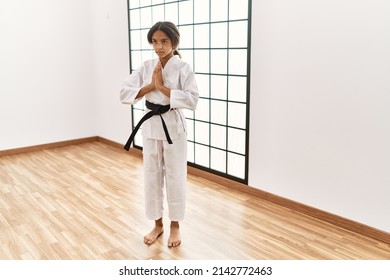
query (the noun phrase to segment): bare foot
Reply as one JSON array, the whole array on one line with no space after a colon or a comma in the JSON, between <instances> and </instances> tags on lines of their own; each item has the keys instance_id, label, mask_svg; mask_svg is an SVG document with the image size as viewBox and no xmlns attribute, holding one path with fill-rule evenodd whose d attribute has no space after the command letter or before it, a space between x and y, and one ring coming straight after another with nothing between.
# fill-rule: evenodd
<instances>
[{"instance_id":1,"label":"bare foot","mask_svg":"<svg viewBox=\"0 0 390 280\"><path fill-rule=\"evenodd\" d=\"M168 247L176 247L180 245L181 243L181 238L180 234L179 223L177 222L171 222L170 231L170 235L168 241Z\"/></svg>"},{"instance_id":2,"label":"bare foot","mask_svg":"<svg viewBox=\"0 0 390 280\"><path fill-rule=\"evenodd\" d=\"M155 226L150 233L144 236L144 243L148 245L150 245L156 241L159 236L163 233L163 226L161 222L161 224L156 221L156 225Z\"/></svg>"}]
</instances>

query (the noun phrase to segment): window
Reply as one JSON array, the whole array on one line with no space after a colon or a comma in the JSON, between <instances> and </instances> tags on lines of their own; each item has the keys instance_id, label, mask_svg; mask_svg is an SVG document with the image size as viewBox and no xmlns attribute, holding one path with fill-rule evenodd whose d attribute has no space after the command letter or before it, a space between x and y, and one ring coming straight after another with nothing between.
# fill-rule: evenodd
<instances>
[{"instance_id":1,"label":"window","mask_svg":"<svg viewBox=\"0 0 390 280\"><path fill-rule=\"evenodd\" d=\"M149 29L155 22L167 20L173 22L178 26L181 36L181 41L179 47L183 60L187 61L192 66L195 73L200 95L198 106L195 112L185 110L188 128L188 164L240 182L247 183L248 161L249 105L250 53L250 0L183 0L179 1L159 0L128 0L129 19L130 63L131 71L135 70L143 61L156 57L152 48L147 41L147 34ZM132 107L133 128L144 115L144 104L140 102ZM134 144L137 148L142 146L142 137L139 132L135 138Z\"/></svg>"}]
</instances>

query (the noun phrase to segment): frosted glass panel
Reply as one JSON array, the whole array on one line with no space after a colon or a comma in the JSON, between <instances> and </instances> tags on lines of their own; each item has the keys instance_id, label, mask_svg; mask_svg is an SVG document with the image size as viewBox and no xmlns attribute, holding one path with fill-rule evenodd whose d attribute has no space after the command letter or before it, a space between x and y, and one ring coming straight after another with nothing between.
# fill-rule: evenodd
<instances>
[{"instance_id":1,"label":"frosted glass panel","mask_svg":"<svg viewBox=\"0 0 390 280\"><path fill-rule=\"evenodd\" d=\"M186 110L184 110L184 114L185 118L190 119L194 119L194 111Z\"/></svg>"},{"instance_id":2,"label":"frosted glass panel","mask_svg":"<svg viewBox=\"0 0 390 280\"><path fill-rule=\"evenodd\" d=\"M194 71L196 72L205 73L209 73L209 51L207 50L196 50L195 53L194 62L195 60L195 67Z\"/></svg>"},{"instance_id":3,"label":"frosted glass panel","mask_svg":"<svg viewBox=\"0 0 390 280\"><path fill-rule=\"evenodd\" d=\"M140 7L149 6L151 5L152 1L153 0L139 0L140 4ZM131 0L129 1L133 1L135 0Z\"/></svg>"},{"instance_id":4,"label":"frosted glass panel","mask_svg":"<svg viewBox=\"0 0 390 280\"><path fill-rule=\"evenodd\" d=\"M194 0L194 23L201 23L208 22L209 20L209 0Z\"/></svg>"},{"instance_id":5,"label":"frosted glass panel","mask_svg":"<svg viewBox=\"0 0 390 280\"><path fill-rule=\"evenodd\" d=\"M200 98L198 101L197 109L195 112L195 118L198 120L209 122L209 100L207 99Z\"/></svg>"},{"instance_id":6,"label":"frosted glass panel","mask_svg":"<svg viewBox=\"0 0 390 280\"><path fill-rule=\"evenodd\" d=\"M154 24L159 21L164 21L165 17L164 12L164 7L163 5L160 5L152 7L152 16L153 24Z\"/></svg>"},{"instance_id":7,"label":"frosted glass panel","mask_svg":"<svg viewBox=\"0 0 390 280\"><path fill-rule=\"evenodd\" d=\"M193 22L193 5L192 1L182 1L184 2L179 2L179 24L192 24Z\"/></svg>"},{"instance_id":8,"label":"frosted glass panel","mask_svg":"<svg viewBox=\"0 0 390 280\"><path fill-rule=\"evenodd\" d=\"M164 0L152 0L152 3L153 5L160 4L164 3ZM133 2L134 0L130 0L130 2ZM135 0L135 2L138 1L136 0Z\"/></svg>"},{"instance_id":9,"label":"frosted glass panel","mask_svg":"<svg viewBox=\"0 0 390 280\"><path fill-rule=\"evenodd\" d=\"M231 128L228 128L228 150L231 151L242 154L245 154L245 139L246 134L245 131Z\"/></svg>"},{"instance_id":10,"label":"frosted glass panel","mask_svg":"<svg viewBox=\"0 0 390 280\"><path fill-rule=\"evenodd\" d=\"M194 141L194 121L192 120L186 120L187 128L187 139L191 141Z\"/></svg>"},{"instance_id":11,"label":"frosted glass panel","mask_svg":"<svg viewBox=\"0 0 390 280\"><path fill-rule=\"evenodd\" d=\"M238 19L247 19L248 17L248 3L247 1L237 0L229 0L229 16L231 20Z\"/></svg>"},{"instance_id":12,"label":"frosted glass panel","mask_svg":"<svg viewBox=\"0 0 390 280\"><path fill-rule=\"evenodd\" d=\"M196 142L208 145L209 143L210 138L209 137L209 125L210 124L206 123L195 121L195 142Z\"/></svg>"},{"instance_id":13,"label":"frosted glass panel","mask_svg":"<svg viewBox=\"0 0 390 280\"><path fill-rule=\"evenodd\" d=\"M230 50L229 53L229 74L246 75L247 73L247 51L245 50Z\"/></svg>"},{"instance_id":14,"label":"frosted glass panel","mask_svg":"<svg viewBox=\"0 0 390 280\"><path fill-rule=\"evenodd\" d=\"M134 113L133 111L135 125L138 124L139 120L140 121L144 115L144 111L140 110L134 110Z\"/></svg>"},{"instance_id":15,"label":"frosted glass panel","mask_svg":"<svg viewBox=\"0 0 390 280\"><path fill-rule=\"evenodd\" d=\"M216 74L227 74L227 51L225 50L211 50L211 73Z\"/></svg>"},{"instance_id":16,"label":"frosted glass panel","mask_svg":"<svg viewBox=\"0 0 390 280\"><path fill-rule=\"evenodd\" d=\"M183 60L189 64L192 68L194 67L193 62L193 51L191 50L183 50L179 48L179 52L181 53L182 57Z\"/></svg>"},{"instance_id":17,"label":"frosted glass panel","mask_svg":"<svg viewBox=\"0 0 390 280\"><path fill-rule=\"evenodd\" d=\"M245 129L246 125L246 104L232 103L228 102L228 125L236 127Z\"/></svg>"},{"instance_id":18,"label":"frosted glass panel","mask_svg":"<svg viewBox=\"0 0 390 280\"><path fill-rule=\"evenodd\" d=\"M130 10L130 23L131 29L139 29L140 27L140 10Z\"/></svg>"},{"instance_id":19,"label":"frosted glass panel","mask_svg":"<svg viewBox=\"0 0 390 280\"><path fill-rule=\"evenodd\" d=\"M149 28L153 25L152 20L152 16L151 9L145 8L141 9L140 8L141 14L141 28Z\"/></svg>"},{"instance_id":20,"label":"frosted glass panel","mask_svg":"<svg viewBox=\"0 0 390 280\"><path fill-rule=\"evenodd\" d=\"M228 77L224 76L211 75L211 97L215 99L221 99L226 100L227 98L227 78Z\"/></svg>"},{"instance_id":21,"label":"frosted glass panel","mask_svg":"<svg viewBox=\"0 0 390 280\"><path fill-rule=\"evenodd\" d=\"M229 100L242 102L246 102L247 87L246 82L247 84L247 78L245 77L241 77L231 76L228 83L229 85Z\"/></svg>"},{"instance_id":22,"label":"frosted glass panel","mask_svg":"<svg viewBox=\"0 0 390 280\"><path fill-rule=\"evenodd\" d=\"M246 48L247 46L247 21L241 21L237 22L231 22L229 26L229 47L233 48L236 47L241 47Z\"/></svg>"},{"instance_id":23,"label":"frosted glass panel","mask_svg":"<svg viewBox=\"0 0 390 280\"><path fill-rule=\"evenodd\" d=\"M188 161L193 163L194 161L194 143L190 142L187 142L187 159Z\"/></svg>"},{"instance_id":24,"label":"frosted glass panel","mask_svg":"<svg viewBox=\"0 0 390 280\"><path fill-rule=\"evenodd\" d=\"M228 28L227 27L227 23L219 23L215 24L212 24L211 27L211 47L214 48L227 48L227 37L228 39L227 32Z\"/></svg>"},{"instance_id":25,"label":"frosted glass panel","mask_svg":"<svg viewBox=\"0 0 390 280\"><path fill-rule=\"evenodd\" d=\"M143 53L140 51L132 51L131 56L131 62L133 69L134 70L138 68L140 65L141 67L142 61L142 57L141 53Z\"/></svg>"},{"instance_id":26,"label":"frosted glass panel","mask_svg":"<svg viewBox=\"0 0 390 280\"><path fill-rule=\"evenodd\" d=\"M152 49L152 47L149 43L147 39L147 35L149 30L141 30L141 45L143 49Z\"/></svg>"},{"instance_id":27,"label":"frosted glass panel","mask_svg":"<svg viewBox=\"0 0 390 280\"><path fill-rule=\"evenodd\" d=\"M226 173L226 152L224 151L219 150L211 148L211 168L220 172Z\"/></svg>"},{"instance_id":28,"label":"frosted glass panel","mask_svg":"<svg viewBox=\"0 0 390 280\"><path fill-rule=\"evenodd\" d=\"M195 144L195 163L205 167L209 167L209 148L205 146L201 145Z\"/></svg>"},{"instance_id":29,"label":"frosted glass panel","mask_svg":"<svg viewBox=\"0 0 390 280\"><path fill-rule=\"evenodd\" d=\"M148 51L142 51L142 61L148 60L153 58L155 55L154 50L150 50Z\"/></svg>"},{"instance_id":30,"label":"frosted glass panel","mask_svg":"<svg viewBox=\"0 0 390 280\"><path fill-rule=\"evenodd\" d=\"M196 80L198 87L198 89L200 97L209 97L209 76L207 75L196 74Z\"/></svg>"},{"instance_id":31,"label":"frosted glass panel","mask_svg":"<svg viewBox=\"0 0 390 280\"><path fill-rule=\"evenodd\" d=\"M215 125L211 125L211 146L226 150L226 142L227 128L224 126Z\"/></svg>"},{"instance_id":32,"label":"frosted glass panel","mask_svg":"<svg viewBox=\"0 0 390 280\"><path fill-rule=\"evenodd\" d=\"M193 27L191 26L182 26L179 28L180 36L180 43L179 47L182 48L192 48L194 47L193 42Z\"/></svg>"},{"instance_id":33,"label":"frosted glass panel","mask_svg":"<svg viewBox=\"0 0 390 280\"><path fill-rule=\"evenodd\" d=\"M200 25L196 25L194 26L195 40L195 48L209 48L209 25L207 24L204 24Z\"/></svg>"},{"instance_id":34,"label":"frosted glass panel","mask_svg":"<svg viewBox=\"0 0 390 280\"><path fill-rule=\"evenodd\" d=\"M219 21L226 21L228 18L228 0L210 0L211 8L211 20L212 22Z\"/></svg>"},{"instance_id":35,"label":"frosted glass panel","mask_svg":"<svg viewBox=\"0 0 390 280\"><path fill-rule=\"evenodd\" d=\"M225 101L221 101L211 100L211 122L223 125L226 125L227 113L227 105Z\"/></svg>"},{"instance_id":36,"label":"frosted glass panel","mask_svg":"<svg viewBox=\"0 0 390 280\"><path fill-rule=\"evenodd\" d=\"M134 8L138 8L139 6L139 1L137 0L129 0L129 7L130 9Z\"/></svg>"},{"instance_id":37,"label":"frosted glass panel","mask_svg":"<svg viewBox=\"0 0 390 280\"><path fill-rule=\"evenodd\" d=\"M245 176L245 157L243 156L238 155L230 153L228 153L228 174L232 175L239 178L244 178Z\"/></svg>"},{"instance_id":38,"label":"frosted glass panel","mask_svg":"<svg viewBox=\"0 0 390 280\"><path fill-rule=\"evenodd\" d=\"M133 50L140 49L141 49L141 32L138 30L134 31L131 31L131 47ZM146 38L145 39L146 41Z\"/></svg>"},{"instance_id":39,"label":"frosted glass panel","mask_svg":"<svg viewBox=\"0 0 390 280\"><path fill-rule=\"evenodd\" d=\"M179 18L178 17L178 3L171 3L173 4L169 4L165 5L165 20L170 21L177 25L178 23Z\"/></svg>"}]
</instances>

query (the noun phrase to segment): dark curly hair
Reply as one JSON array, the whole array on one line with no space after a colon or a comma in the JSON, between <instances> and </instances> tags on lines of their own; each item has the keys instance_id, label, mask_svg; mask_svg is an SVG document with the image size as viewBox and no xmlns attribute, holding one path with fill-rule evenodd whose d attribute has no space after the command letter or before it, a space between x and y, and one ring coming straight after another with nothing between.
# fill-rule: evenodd
<instances>
[{"instance_id":1,"label":"dark curly hair","mask_svg":"<svg viewBox=\"0 0 390 280\"><path fill-rule=\"evenodd\" d=\"M156 23L150 28L150 29L147 35L148 42L152 45L152 37L155 32L159 30L165 33L168 37L171 40L174 51L173 52L174 55L179 55L180 58L181 56L177 49L179 45L180 41L180 34L175 24L171 22L167 21L160 21Z\"/></svg>"}]
</instances>

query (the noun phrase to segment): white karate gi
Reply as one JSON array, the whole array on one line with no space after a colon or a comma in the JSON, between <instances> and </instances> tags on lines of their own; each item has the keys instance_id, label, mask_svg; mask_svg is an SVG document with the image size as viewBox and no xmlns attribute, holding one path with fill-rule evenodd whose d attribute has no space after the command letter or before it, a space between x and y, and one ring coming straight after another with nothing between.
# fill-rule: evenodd
<instances>
[{"instance_id":1,"label":"white karate gi","mask_svg":"<svg viewBox=\"0 0 390 280\"><path fill-rule=\"evenodd\" d=\"M170 104L171 110L162 115L167 126L173 144L167 143L160 116L154 116L143 123L142 127L145 192L145 207L146 217L153 220L157 220L163 216L163 190L165 181L170 221L180 221L184 219L185 205L185 190L187 174L187 139L185 118L181 109L196 110L199 95L194 73L189 64L181 60L178 55L174 55L166 64L162 71L163 80L166 87L171 89L170 99L160 91L155 90L145 95L145 99L154 104L165 105ZM123 104L134 104L140 100L135 98L142 87L150 84L153 72L158 62L157 58L145 62L126 79L120 92L120 99Z\"/></svg>"}]
</instances>

